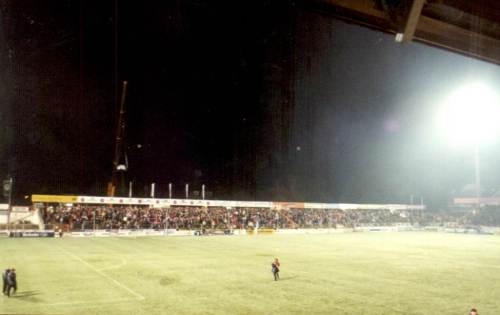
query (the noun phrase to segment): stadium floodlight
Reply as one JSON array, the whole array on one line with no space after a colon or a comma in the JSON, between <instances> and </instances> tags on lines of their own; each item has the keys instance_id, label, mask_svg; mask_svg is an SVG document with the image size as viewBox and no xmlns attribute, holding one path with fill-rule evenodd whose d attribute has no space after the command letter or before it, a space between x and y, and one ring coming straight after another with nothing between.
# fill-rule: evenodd
<instances>
[{"instance_id":1,"label":"stadium floodlight","mask_svg":"<svg viewBox=\"0 0 500 315\"><path fill-rule=\"evenodd\" d=\"M479 146L498 140L500 133L500 125L498 121L500 117L500 96L492 88L480 83L470 83L452 92L449 96L438 114L438 128L441 134L445 136L453 145L466 145L473 146L475 151L475 186L477 207L480 208L481 204L479 153Z\"/></svg>"},{"instance_id":2,"label":"stadium floodlight","mask_svg":"<svg viewBox=\"0 0 500 315\"><path fill-rule=\"evenodd\" d=\"M478 146L482 144L490 143L498 139L500 132L500 126L499 122L500 114L500 96L490 87L480 83L469 83L454 91L448 96L439 113L437 123L440 134L445 136L449 142L455 145L473 145Z\"/></svg>"}]
</instances>

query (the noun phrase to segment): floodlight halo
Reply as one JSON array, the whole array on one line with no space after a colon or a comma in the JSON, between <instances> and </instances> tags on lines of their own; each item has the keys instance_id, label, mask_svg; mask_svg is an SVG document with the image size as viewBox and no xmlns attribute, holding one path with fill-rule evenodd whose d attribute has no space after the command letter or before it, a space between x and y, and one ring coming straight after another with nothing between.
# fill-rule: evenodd
<instances>
[{"instance_id":1,"label":"floodlight halo","mask_svg":"<svg viewBox=\"0 0 500 315\"><path fill-rule=\"evenodd\" d=\"M491 143L499 139L500 131L500 96L490 87L481 83L469 83L453 91L445 100L437 116L438 132L444 136L446 140L454 145L477 145Z\"/></svg>"}]
</instances>

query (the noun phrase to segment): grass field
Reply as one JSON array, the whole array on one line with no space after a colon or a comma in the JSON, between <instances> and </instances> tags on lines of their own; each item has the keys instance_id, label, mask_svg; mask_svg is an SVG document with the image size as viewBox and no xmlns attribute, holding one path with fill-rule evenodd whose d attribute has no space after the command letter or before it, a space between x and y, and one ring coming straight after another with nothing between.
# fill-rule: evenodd
<instances>
[{"instance_id":1,"label":"grass field","mask_svg":"<svg viewBox=\"0 0 500 315\"><path fill-rule=\"evenodd\" d=\"M477 307L482 315L500 314L500 236L491 236L423 233L358 233L331 235L216 236L211 237L79 238L47 239L0 239L0 267L15 266L18 272L19 290L15 298L0 297L0 314L273 314L466 314L472 306ZM276 255L282 262L281 281L273 281L270 264Z\"/></svg>"}]
</instances>

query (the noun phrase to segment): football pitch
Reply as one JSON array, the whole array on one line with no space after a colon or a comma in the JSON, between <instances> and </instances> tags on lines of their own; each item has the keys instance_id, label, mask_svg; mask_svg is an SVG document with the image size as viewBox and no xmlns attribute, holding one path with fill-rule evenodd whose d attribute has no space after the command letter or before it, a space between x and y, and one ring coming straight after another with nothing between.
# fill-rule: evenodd
<instances>
[{"instance_id":1,"label":"football pitch","mask_svg":"<svg viewBox=\"0 0 500 315\"><path fill-rule=\"evenodd\" d=\"M477 307L481 315L500 314L500 236L402 232L398 233L357 233L326 235L299 235L176 237L24 239L0 239L0 267L14 266L17 270L19 286L17 295L10 298L0 296L0 314L226 314L466 314L471 307ZM270 265L274 257L279 257L281 264L281 281L274 282Z\"/></svg>"}]
</instances>

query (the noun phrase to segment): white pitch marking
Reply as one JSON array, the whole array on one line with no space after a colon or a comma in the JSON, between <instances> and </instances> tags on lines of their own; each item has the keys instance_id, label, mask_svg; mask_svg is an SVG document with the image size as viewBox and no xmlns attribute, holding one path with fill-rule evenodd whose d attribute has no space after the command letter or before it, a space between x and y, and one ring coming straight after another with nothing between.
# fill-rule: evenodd
<instances>
[{"instance_id":1,"label":"white pitch marking","mask_svg":"<svg viewBox=\"0 0 500 315\"><path fill-rule=\"evenodd\" d=\"M121 258L121 263L117 265L101 268L98 270L102 271L109 270L113 270L118 269L126 265L127 263L127 261L123 258Z\"/></svg>"},{"instance_id":2,"label":"white pitch marking","mask_svg":"<svg viewBox=\"0 0 500 315\"><path fill-rule=\"evenodd\" d=\"M92 305L92 306L96 305L109 304L115 304L125 302L132 302L135 300L133 299L113 299L115 300L103 301L102 300L96 301L86 301L66 302L55 303L43 304L37 304L37 306L68 306L86 304Z\"/></svg>"},{"instance_id":3,"label":"white pitch marking","mask_svg":"<svg viewBox=\"0 0 500 315\"><path fill-rule=\"evenodd\" d=\"M61 251L74 258L74 259L78 260L83 263L91 269L93 270L100 275L108 279L114 283L118 286L126 290L138 298L138 300L143 300L146 298L145 297L138 293L134 291L125 285L112 278L98 269L96 268L92 265L78 256L60 247L59 247Z\"/></svg>"}]
</instances>

